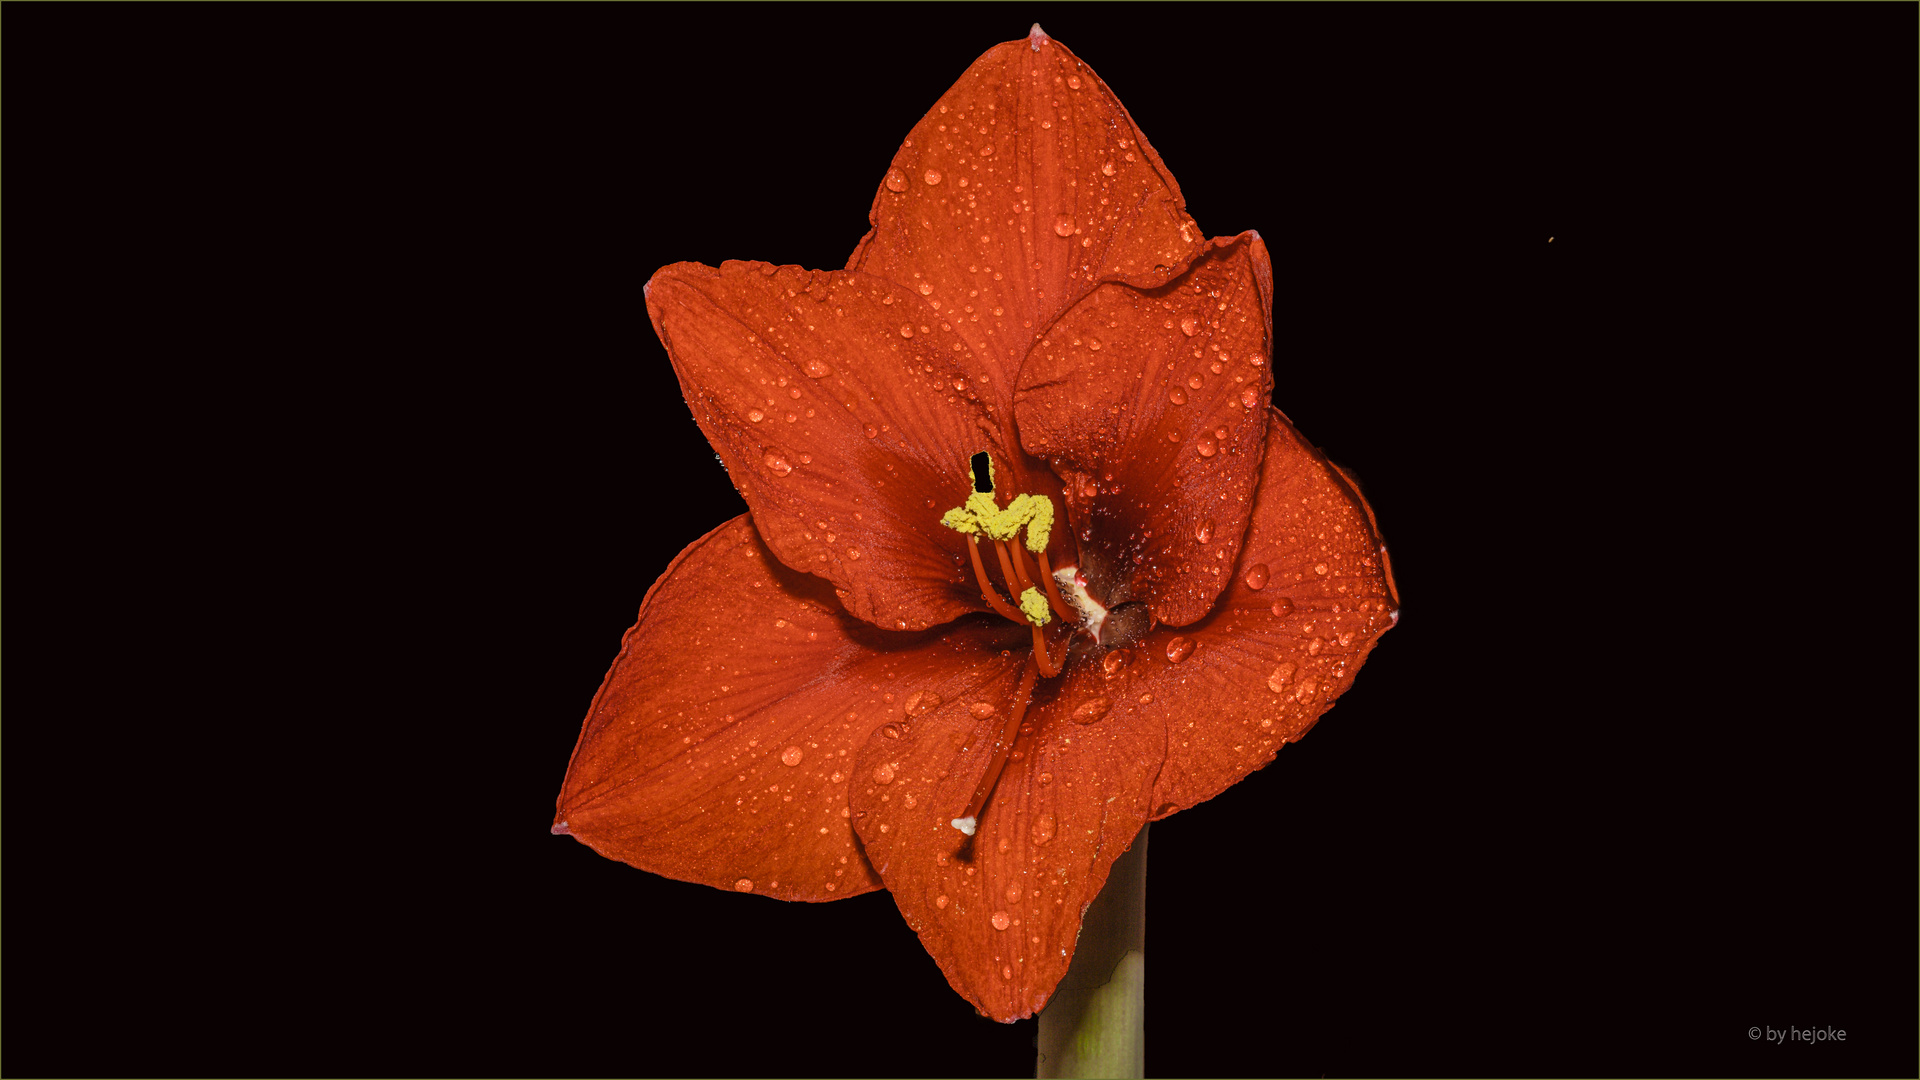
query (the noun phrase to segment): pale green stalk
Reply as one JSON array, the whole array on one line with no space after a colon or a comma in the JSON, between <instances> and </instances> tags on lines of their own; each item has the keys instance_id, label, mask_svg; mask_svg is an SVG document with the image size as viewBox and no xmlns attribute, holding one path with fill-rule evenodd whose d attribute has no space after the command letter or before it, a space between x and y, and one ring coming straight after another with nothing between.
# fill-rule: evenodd
<instances>
[{"instance_id":1,"label":"pale green stalk","mask_svg":"<svg viewBox=\"0 0 1920 1080\"><path fill-rule=\"evenodd\" d=\"M1140 1078L1144 1076L1144 933L1147 829L1144 825L1130 848L1114 864L1107 883L1087 911L1070 969L1039 1017L1039 1050L1036 1069L1037 1078Z\"/></svg>"}]
</instances>

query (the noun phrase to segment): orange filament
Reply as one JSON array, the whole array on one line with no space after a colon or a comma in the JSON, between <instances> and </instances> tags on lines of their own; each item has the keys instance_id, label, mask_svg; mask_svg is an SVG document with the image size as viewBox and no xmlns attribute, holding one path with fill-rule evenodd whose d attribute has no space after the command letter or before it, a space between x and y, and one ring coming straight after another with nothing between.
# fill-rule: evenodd
<instances>
[{"instance_id":1,"label":"orange filament","mask_svg":"<svg viewBox=\"0 0 1920 1080\"><path fill-rule=\"evenodd\" d=\"M962 817L977 820L1002 773L1028 706L1040 669L1035 660L1029 660L1015 696L1014 703L993 745L993 755ZM1036 657L1044 654L1043 643L1036 638Z\"/></svg>"},{"instance_id":2,"label":"orange filament","mask_svg":"<svg viewBox=\"0 0 1920 1080\"><path fill-rule=\"evenodd\" d=\"M1043 676L1051 678L1060 673L1066 654L1063 649L1061 661L1057 663L1050 662L1043 633L1038 625L1032 627L1034 655Z\"/></svg>"},{"instance_id":3,"label":"orange filament","mask_svg":"<svg viewBox=\"0 0 1920 1080\"><path fill-rule=\"evenodd\" d=\"M1044 550L1034 552L1051 606L1062 621L1071 625L1078 620L1078 614L1062 598Z\"/></svg>"},{"instance_id":4,"label":"orange filament","mask_svg":"<svg viewBox=\"0 0 1920 1080\"><path fill-rule=\"evenodd\" d=\"M1001 598L988 580L985 568L978 550L978 538L969 537L968 551L983 597L999 615L1016 622L1026 622L1024 616Z\"/></svg>"},{"instance_id":5,"label":"orange filament","mask_svg":"<svg viewBox=\"0 0 1920 1080\"><path fill-rule=\"evenodd\" d=\"M995 545L996 552L1003 572L1004 580L1009 584L1009 591L1017 596L1031 586L1031 582L1023 582L1021 578L1016 572L1010 559L1007 543L996 540Z\"/></svg>"}]
</instances>

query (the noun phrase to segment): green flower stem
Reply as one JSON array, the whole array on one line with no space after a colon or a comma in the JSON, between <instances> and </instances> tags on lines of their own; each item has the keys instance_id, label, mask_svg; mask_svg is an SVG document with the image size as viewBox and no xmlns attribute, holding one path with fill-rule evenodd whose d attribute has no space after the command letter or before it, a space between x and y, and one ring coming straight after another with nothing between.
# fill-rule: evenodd
<instances>
[{"instance_id":1,"label":"green flower stem","mask_svg":"<svg viewBox=\"0 0 1920 1080\"><path fill-rule=\"evenodd\" d=\"M1066 976L1039 1017L1037 1078L1140 1078L1144 1076L1144 935L1147 829L1144 825L1129 850L1115 862L1106 885L1086 911L1076 951Z\"/></svg>"}]
</instances>

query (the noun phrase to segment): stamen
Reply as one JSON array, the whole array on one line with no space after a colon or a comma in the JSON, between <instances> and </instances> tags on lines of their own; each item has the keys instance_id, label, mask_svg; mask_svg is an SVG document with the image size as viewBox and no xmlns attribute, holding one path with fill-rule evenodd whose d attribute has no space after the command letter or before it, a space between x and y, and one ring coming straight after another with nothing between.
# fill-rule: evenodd
<instances>
[{"instance_id":1,"label":"stamen","mask_svg":"<svg viewBox=\"0 0 1920 1080\"><path fill-rule=\"evenodd\" d=\"M1007 544L1002 541L996 541L995 546L1000 565L1003 571L1004 579L1008 584L1009 592L1017 594L1032 586L1030 581L1023 581L1014 568L1011 561Z\"/></svg>"},{"instance_id":2,"label":"stamen","mask_svg":"<svg viewBox=\"0 0 1920 1080\"><path fill-rule=\"evenodd\" d=\"M994 744L994 753L964 813L950 823L957 829L970 837L982 812L1002 773L1040 672L1035 661L1030 660L1015 695L1015 700Z\"/></svg>"},{"instance_id":3,"label":"stamen","mask_svg":"<svg viewBox=\"0 0 1920 1080\"><path fill-rule=\"evenodd\" d=\"M1050 602L1056 614L1066 623L1070 625L1077 621L1077 613L1062 598L1044 549L1034 552Z\"/></svg>"},{"instance_id":4,"label":"stamen","mask_svg":"<svg viewBox=\"0 0 1920 1080\"><path fill-rule=\"evenodd\" d=\"M978 537L969 537L968 551L983 597L995 612L1008 619L1017 622L1025 622L1024 617L1002 598L989 582L984 565L978 550Z\"/></svg>"},{"instance_id":5,"label":"stamen","mask_svg":"<svg viewBox=\"0 0 1920 1080\"><path fill-rule=\"evenodd\" d=\"M1047 651L1044 635L1040 627L1036 625L1032 628L1035 659L1043 676L1051 678L1059 674L1067 652L1063 649L1061 663L1057 664L1050 661Z\"/></svg>"}]
</instances>

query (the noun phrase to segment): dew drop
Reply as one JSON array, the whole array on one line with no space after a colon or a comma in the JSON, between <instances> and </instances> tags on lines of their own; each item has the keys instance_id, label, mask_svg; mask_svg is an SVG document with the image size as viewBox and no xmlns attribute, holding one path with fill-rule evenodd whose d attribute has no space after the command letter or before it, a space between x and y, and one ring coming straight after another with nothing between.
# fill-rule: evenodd
<instances>
[{"instance_id":1,"label":"dew drop","mask_svg":"<svg viewBox=\"0 0 1920 1080\"><path fill-rule=\"evenodd\" d=\"M1273 692L1280 693L1284 691L1285 684L1291 679L1297 668L1293 662L1288 661L1282 663L1275 667L1268 680L1268 685Z\"/></svg>"},{"instance_id":2,"label":"dew drop","mask_svg":"<svg viewBox=\"0 0 1920 1080\"><path fill-rule=\"evenodd\" d=\"M1189 315L1183 318L1180 323L1180 328L1184 335L1191 337L1196 335L1200 327L1200 323L1197 317Z\"/></svg>"},{"instance_id":3,"label":"dew drop","mask_svg":"<svg viewBox=\"0 0 1920 1080\"><path fill-rule=\"evenodd\" d=\"M1210 542L1215 526L1214 520L1208 519L1200 522L1195 528L1195 536L1199 543L1206 544Z\"/></svg>"},{"instance_id":4,"label":"dew drop","mask_svg":"<svg viewBox=\"0 0 1920 1080\"><path fill-rule=\"evenodd\" d=\"M1112 676L1125 668L1130 661L1132 655L1125 647L1108 652L1101 660L1102 669L1105 675Z\"/></svg>"},{"instance_id":5,"label":"dew drop","mask_svg":"<svg viewBox=\"0 0 1920 1080\"><path fill-rule=\"evenodd\" d=\"M986 145L979 148L977 152L979 156L986 157L991 157L994 151L992 145Z\"/></svg>"},{"instance_id":6,"label":"dew drop","mask_svg":"<svg viewBox=\"0 0 1920 1080\"><path fill-rule=\"evenodd\" d=\"M1248 387L1243 389L1240 395L1240 399L1244 407L1248 409L1252 409L1256 407L1258 403L1259 395L1257 389L1253 387Z\"/></svg>"},{"instance_id":7,"label":"dew drop","mask_svg":"<svg viewBox=\"0 0 1920 1080\"><path fill-rule=\"evenodd\" d=\"M865 425L863 430L866 437L870 439L877 438L878 431L873 425Z\"/></svg>"},{"instance_id":8,"label":"dew drop","mask_svg":"<svg viewBox=\"0 0 1920 1080\"><path fill-rule=\"evenodd\" d=\"M925 172L924 177L925 182L930 185L936 185L940 183L943 175L937 170L930 169Z\"/></svg>"},{"instance_id":9,"label":"dew drop","mask_svg":"<svg viewBox=\"0 0 1920 1080\"><path fill-rule=\"evenodd\" d=\"M1047 843L1054 837L1057 825L1055 815L1051 813L1043 813L1035 821L1031 828L1031 838L1033 843L1037 845L1043 845Z\"/></svg>"},{"instance_id":10,"label":"dew drop","mask_svg":"<svg viewBox=\"0 0 1920 1080\"><path fill-rule=\"evenodd\" d=\"M922 296L931 295L933 288L932 283L923 281L916 287Z\"/></svg>"},{"instance_id":11,"label":"dew drop","mask_svg":"<svg viewBox=\"0 0 1920 1080\"><path fill-rule=\"evenodd\" d=\"M1042 786L1050 785L1053 779L1051 772L1043 772L1039 774L1038 781Z\"/></svg>"},{"instance_id":12,"label":"dew drop","mask_svg":"<svg viewBox=\"0 0 1920 1080\"><path fill-rule=\"evenodd\" d=\"M1089 724L1099 721L1110 711L1111 703L1109 699L1102 697L1097 697L1084 702L1075 709L1070 718L1074 722L1080 724Z\"/></svg>"},{"instance_id":13,"label":"dew drop","mask_svg":"<svg viewBox=\"0 0 1920 1080\"><path fill-rule=\"evenodd\" d=\"M935 903L937 908L943 910L950 902L950 898L943 894L936 897Z\"/></svg>"},{"instance_id":14,"label":"dew drop","mask_svg":"<svg viewBox=\"0 0 1920 1080\"><path fill-rule=\"evenodd\" d=\"M1170 442L1177 443L1181 441L1181 434L1177 431L1170 431L1168 437Z\"/></svg>"},{"instance_id":15,"label":"dew drop","mask_svg":"<svg viewBox=\"0 0 1920 1080\"><path fill-rule=\"evenodd\" d=\"M1295 694L1296 700L1303 703L1307 702L1313 695L1317 687L1316 679L1312 676L1306 676L1301 679Z\"/></svg>"},{"instance_id":16,"label":"dew drop","mask_svg":"<svg viewBox=\"0 0 1920 1080\"><path fill-rule=\"evenodd\" d=\"M1114 175L1116 171L1115 165L1112 160L1108 160L1102 167L1101 172L1105 175L1110 177Z\"/></svg>"},{"instance_id":17,"label":"dew drop","mask_svg":"<svg viewBox=\"0 0 1920 1080\"><path fill-rule=\"evenodd\" d=\"M993 715L997 710L997 706L988 702L975 702L969 708L971 715L977 719L984 719Z\"/></svg>"},{"instance_id":18,"label":"dew drop","mask_svg":"<svg viewBox=\"0 0 1920 1080\"><path fill-rule=\"evenodd\" d=\"M829 366L817 359L809 359L805 362L803 369L808 376L817 379L832 375L833 371ZM792 391L792 396L796 398L800 397L800 392L797 388Z\"/></svg>"},{"instance_id":19,"label":"dew drop","mask_svg":"<svg viewBox=\"0 0 1920 1080\"><path fill-rule=\"evenodd\" d=\"M1185 389L1177 386L1170 391L1169 396L1170 401L1176 405L1183 405L1188 402L1189 397Z\"/></svg>"},{"instance_id":20,"label":"dew drop","mask_svg":"<svg viewBox=\"0 0 1920 1080\"><path fill-rule=\"evenodd\" d=\"M765 417L765 413L758 409L753 409L748 412L747 416L750 421L756 423L762 421Z\"/></svg>"},{"instance_id":21,"label":"dew drop","mask_svg":"<svg viewBox=\"0 0 1920 1080\"><path fill-rule=\"evenodd\" d=\"M1195 451L1203 458L1211 458L1217 451L1217 441L1212 435L1204 435L1195 444Z\"/></svg>"},{"instance_id":22,"label":"dew drop","mask_svg":"<svg viewBox=\"0 0 1920 1080\"><path fill-rule=\"evenodd\" d=\"M1210 371L1215 374L1220 374L1223 370L1223 366L1220 362L1216 361L1210 364Z\"/></svg>"},{"instance_id":23,"label":"dew drop","mask_svg":"<svg viewBox=\"0 0 1920 1080\"><path fill-rule=\"evenodd\" d=\"M991 918L991 922L996 930L1003 931L1007 929L1011 922L1010 918L1007 913L997 911L992 914Z\"/></svg>"},{"instance_id":24,"label":"dew drop","mask_svg":"<svg viewBox=\"0 0 1920 1080\"><path fill-rule=\"evenodd\" d=\"M1019 900L1021 891L1018 885L1008 885L1007 892L1007 898L1009 902L1016 902Z\"/></svg>"},{"instance_id":25,"label":"dew drop","mask_svg":"<svg viewBox=\"0 0 1920 1080\"><path fill-rule=\"evenodd\" d=\"M899 739L902 733L900 725L890 723L883 726L882 731L883 736L892 739Z\"/></svg>"},{"instance_id":26,"label":"dew drop","mask_svg":"<svg viewBox=\"0 0 1920 1080\"><path fill-rule=\"evenodd\" d=\"M1249 589L1258 591L1264 588L1270 579L1270 572L1268 566L1264 563L1256 564L1248 569L1245 575L1245 583Z\"/></svg>"},{"instance_id":27,"label":"dew drop","mask_svg":"<svg viewBox=\"0 0 1920 1080\"><path fill-rule=\"evenodd\" d=\"M885 183L889 190L896 192L904 191L909 185L909 180L905 173L897 169L890 169L886 176Z\"/></svg>"},{"instance_id":28,"label":"dew drop","mask_svg":"<svg viewBox=\"0 0 1920 1080\"><path fill-rule=\"evenodd\" d=\"M1168 660L1173 663L1178 664L1194 652L1195 644L1192 639L1184 635L1177 635L1167 642L1166 652Z\"/></svg>"},{"instance_id":29,"label":"dew drop","mask_svg":"<svg viewBox=\"0 0 1920 1080\"><path fill-rule=\"evenodd\" d=\"M1324 563L1320 563L1315 565L1315 573L1321 575L1326 575L1329 571L1328 565Z\"/></svg>"},{"instance_id":30,"label":"dew drop","mask_svg":"<svg viewBox=\"0 0 1920 1080\"><path fill-rule=\"evenodd\" d=\"M1002 974L1004 980L1011 981L1012 977L1012 971L1011 967L1007 965L1003 965Z\"/></svg>"},{"instance_id":31,"label":"dew drop","mask_svg":"<svg viewBox=\"0 0 1920 1080\"><path fill-rule=\"evenodd\" d=\"M745 893L753 891L753 883L750 879L744 878L740 878L733 884L736 891Z\"/></svg>"},{"instance_id":32,"label":"dew drop","mask_svg":"<svg viewBox=\"0 0 1920 1080\"><path fill-rule=\"evenodd\" d=\"M797 746L790 746L783 751L781 759L784 764L790 767L798 765L804 754L801 748Z\"/></svg>"},{"instance_id":33,"label":"dew drop","mask_svg":"<svg viewBox=\"0 0 1920 1080\"><path fill-rule=\"evenodd\" d=\"M1293 611L1293 603L1289 598L1281 597L1271 607L1272 614L1277 617L1283 617L1289 614Z\"/></svg>"},{"instance_id":34,"label":"dew drop","mask_svg":"<svg viewBox=\"0 0 1920 1080\"><path fill-rule=\"evenodd\" d=\"M784 477L792 472L793 466L784 456L776 452L771 452L765 455L764 462L767 468L777 476Z\"/></svg>"},{"instance_id":35,"label":"dew drop","mask_svg":"<svg viewBox=\"0 0 1920 1080\"><path fill-rule=\"evenodd\" d=\"M1196 390L1201 389L1204 384L1203 378L1196 374L1188 380L1188 387Z\"/></svg>"},{"instance_id":36,"label":"dew drop","mask_svg":"<svg viewBox=\"0 0 1920 1080\"><path fill-rule=\"evenodd\" d=\"M901 337L911 339L914 335L913 328L909 325L901 325L899 332Z\"/></svg>"},{"instance_id":37,"label":"dew drop","mask_svg":"<svg viewBox=\"0 0 1920 1080\"><path fill-rule=\"evenodd\" d=\"M1350 646L1355 635L1353 631L1347 631L1340 634L1338 637L1339 644L1344 647Z\"/></svg>"},{"instance_id":38,"label":"dew drop","mask_svg":"<svg viewBox=\"0 0 1920 1080\"><path fill-rule=\"evenodd\" d=\"M1058 217L1054 225L1054 230L1056 234L1062 237L1072 236L1074 229L1073 221L1070 217L1063 215Z\"/></svg>"},{"instance_id":39,"label":"dew drop","mask_svg":"<svg viewBox=\"0 0 1920 1080\"><path fill-rule=\"evenodd\" d=\"M1324 640L1315 635L1310 641L1307 648L1309 655L1316 655L1324 648Z\"/></svg>"},{"instance_id":40,"label":"dew drop","mask_svg":"<svg viewBox=\"0 0 1920 1080\"><path fill-rule=\"evenodd\" d=\"M893 768L890 764L883 764L876 769L873 775L874 780L881 785L890 784L896 775Z\"/></svg>"},{"instance_id":41,"label":"dew drop","mask_svg":"<svg viewBox=\"0 0 1920 1080\"><path fill-rule=\"evenodd\" d=\"M1077 75L1070 75L1066 81L1069 88L1075 90L1079 90L1082 86L1082 82Z\"/></svg>"}]
</instances>

